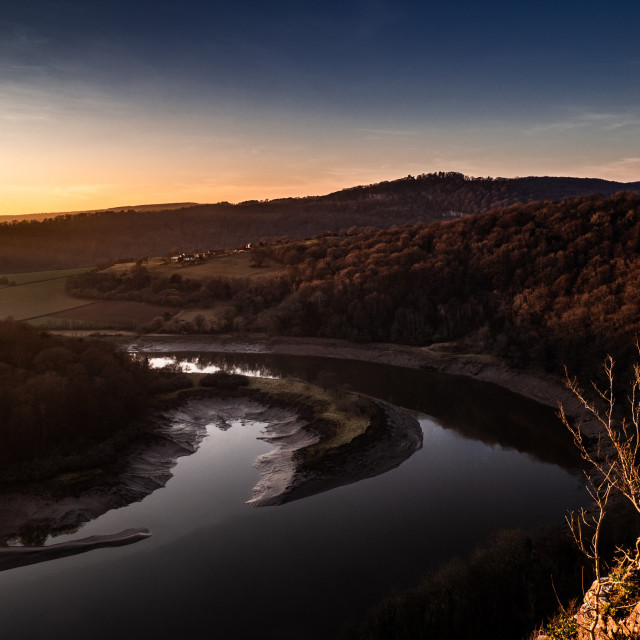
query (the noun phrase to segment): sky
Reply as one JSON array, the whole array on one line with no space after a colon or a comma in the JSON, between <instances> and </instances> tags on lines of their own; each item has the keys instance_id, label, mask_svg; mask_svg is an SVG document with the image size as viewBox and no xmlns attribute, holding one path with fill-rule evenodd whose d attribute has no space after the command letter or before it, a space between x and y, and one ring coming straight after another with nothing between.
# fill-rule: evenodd
<instances>
[{"instance_id":1,"label":"sky","mask_svg":"<svg viewBox=\"0 0 640 640\"><path fill-rule=\"evenodd\" d=\"M436 171L456 171L475 176L509 177L535 175L595 177L624 181L640 181L640 3L627 0L482 1L290 0L180 0L3 0L0 10L0 215L82 210L151 203L237 201L322 194L352 186Z\"/></svg>"}]
</instances>

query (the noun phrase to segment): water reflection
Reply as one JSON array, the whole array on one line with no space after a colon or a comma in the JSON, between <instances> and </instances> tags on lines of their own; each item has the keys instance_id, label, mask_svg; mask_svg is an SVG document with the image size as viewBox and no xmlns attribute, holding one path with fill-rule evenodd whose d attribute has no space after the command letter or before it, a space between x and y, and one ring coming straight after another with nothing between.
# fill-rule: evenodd
<instances>
[{"instance_id":1,"label":"water reflection","mask_svg":"<svg viewBox=\"0 0 640 640\"><path fill-rule=\"evenodd\" d=\"M318 435L292 415L285 420L279 419L266 438L275 448L257 459L254 465L261 473L261 479L252 492L254 497L247 503L256 506L275 506L308 497L383 474L401 465L422 447L423 435L418 421L407 412L382 402L377 402L379 414L372 419L368 429L348 443L326 451L312 461L306 461L304 455L299 455L302 448L318 440ZM273 413L274 409L268 409L258 418L265 419L265 414Z\"/></svg>"},{"instance_id":2,"label":"water reflection","mask_svg":"<svg viewBox=\"0 0 640 640\"><path fill-rule=\"evenodd\" d=\"M0 574L0 628L5 638L55 638L105 640L116 638L200 638L204 637L325 640L336 636L336 631L347 616L357 616L394 588L401 589L418 582L429 569L454 555L465 555L497 528L535 525L561 519L566 509L585 504L583 484L559 468L534 462L530 457L460 437L425 416L419 417L426 445L393 471L277 508L252 509L243 504L258 475L250 464L269 447L257 438L264 426L234 422L226 432L209 423L206 437L196 455L181 458L167 487L128 507L113 510L86 526L84 536L145 524L154 535L140 545L104 550Z\"/></svg>"},{"instance_id":3,"label":"water reflection","mask_svg":"<svg viewBox=\"0 0 640 640\"><path fill-rule=\"evenodd\" d=\"M175 363L202 371L209 367L253 375L273 377L293 377L313 382L331 379L333 384L375 397L391 404L433 416L444 427L455 431L462 436L491 445L497 445L531 455L537 460L559 465L566 469L580 469L581 462L569 435L552 408L511 392L495 384L479 381L466 377L360 361L318 357L246 353L179 352L181 353L154 354L154 358L169 358L161 361Z\"/></svg>"},{"instance_id":4,"label":"water reflection","mask_svg":"<svg viewBox=\"0 0 640 640\"><path fill-rule=\"evenodd\" d=\"M30 546L18 546L0 547L0 572L52 560L82 554L92 550L109 547L124 546L132 544L148 538L151 534L144 528L125 530L117 534L94 536L47 546L42 545Z\"/></svg>"},{"instance_id":5,"label":"water reflection","mask_svg":"<svg viewBox=\"0 0 640 640\"><path fill-rule=\"evenodd\" d=\"M151 368L155 368L174 367L185 373L213 373L224 370L230 373L242 374L251 377L274 378L278 376L272 374L266 369L250 369L245 367L221 366L208 362L208 357L201 355L196 356L182 357L172 356L157 356L147 358L148 363Z\"/></svg>"},{"instance_id":6,"label":"water reflection","mask_svg":"<svg viewBox=\"0 0 640 640\"><path fill-rule=\"evenodd\" d=\"M199 446L206 433L207 424L211 421L211 411L199 412L196 408L192 411L177 408L168 419L157 418L155 434L149 434L134 441L112 463L92 472L62 475L43 483L35 483L23 489L16 488L0 494L0 548L30 547L35 548L54 543L61 539L68 539L90 521L113 509L118 509L142 500L155 491L164 487L172 476L172 470L180 457L192 454ZM49 559L50 555L41 553L41 559Z\"/></svg>"},{"instance_id":7,"label":"water reflection","mask_svg":"<svg viewBox=\"0 0 640 640\"><path fill-rule=\"evenodd\" d=\"M537 460L572 470L577 468L580 462L568 435L551 409L494 385L462 377L364 362L329 358L264 354L198 353L155 354L149 361L152 366L176 365L186 371L210 372L223 370L263 377L291 377L351 389L399 406L433 416L441 426L471 441L524 453ZM65 531L108 510L139 500L166 484L178 457L193 451L211 423L211 413L194 416L192 407L186 410L183 422L185 428L184 441L166 440L163 458L154 469L147 467L130 474L128 491L114 490L118 482L111 480L93 493L100 494L99 509L91 513L83 508L70 509L58 502L51 507L60 518L45 510L36 518L27 515L11 525L11 518L0 518L0 544L7 544L19 537L23 544L41 544L44 536ZM399 465L420 448L422 440L413 428L410 437L381 436L379 441L357 451L351 451L309 474L307 469L296 467L297 480L291 483L288 491L263 504L279 504L379 475ZM229 421L219 420L217 425L222 431ZM405 440L413 444L407 447L396 447ZM131 459L139 463L140 457L136 450ZM3 506L6 515L8 502L5 498ZM399 455L390 455L395 446ZM188 441L196 433L196 441ZM427 442L427 449L435 443Z\"/></svg>"}]
</instances>

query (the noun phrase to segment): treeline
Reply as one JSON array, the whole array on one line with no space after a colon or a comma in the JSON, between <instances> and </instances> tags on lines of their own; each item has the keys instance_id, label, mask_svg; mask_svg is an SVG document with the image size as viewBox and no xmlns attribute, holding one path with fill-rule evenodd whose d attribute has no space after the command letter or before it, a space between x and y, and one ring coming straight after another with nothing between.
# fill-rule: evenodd
<instances>
[{"instance_id":1,"label":"treeline","mask_svg":"<svg viewBox=\"0 0 640 640\"><path fill-rule=\"evenodd\" d=\"M464 638L479 640L517 640L527 638L537 625L556 611L559 598L562 603L580 597L581 578L590 579L590 570L566 532L551 528L530 534L517 530L502 531L474 551L468 559L456 558L427 574L418 586L388 596L358 621L345 626L339 636L340 640L390 640L419 639L458 640Z\"/></svg>"},{"instance_id":2,"label":"treeline","mask_svg":"<svg viewBox=\"0 0 640 640\"><path fill-rule=\"evenodd\" d=\"M499 531L466 558L454 558L427 574L420 584L403 591L395 591L371 609L359 620L346 624L339 635L340 640L390 640L419 639L458 640L463 637L478 640L510 640L537 637L531 633L544 622L557 617L558 607L581 600L583 596L582 585L590 585L593 578L593 567L577 548L572 538L564 528L554 526L527 533L517 530ZM615 566L619 549L635 545L638 522L638 513L618 503L610 509L599 542L604 567ZM547 634L551 638L575 638L558 625L557 635Z\"/></svg>"},{"instance_id":3,"label":"treeline","mask_svg":"<svg viewBox=\"0 0 640 640\"><path fill-rule=\"evenodd\" d=\"M124 210L59 216L41 221L29 220L0 223L0 274L91 265L127 256L134 257L165 255L176 249L214 249L234 247L269 236L309 237L324 231L336 233L353 226L385 229L398 224L428 222L486 212L491 208L544 199L559 199L595 192L607 195L626 189L640 189L640 183L625 184L593 179L535 177L510 179L470 178L458 173L440 172L343 190L326 196L245 202L235 205L227 203L191 206L175 210L153 211Z\"/></svg>"},{"instance_id":4,"label":"treeline","mask_svg":"<svg viewBox=\"0 0 640 640\"><path fill-rule=\"evenodd\" d=\"M385 230L365 229L341 237L324 234L306 242L290 241L262 249L270 258L286 265L284 274L272 278L188 280L176 274L170 278L156 277L141 267L125 275L90 273L70 279L71 290L78 295L132 299L179 306L208 307L225 301L223 317L193 325L157 322L153 330L202 331L254 330L289 335L336 337L364 341L388 341L414 345L466 339L471 347L496 353L519 367L534 364L559 373L564 365L581 372L608 353L627 356L640 323L640 195L628 191L609 198L590 196L563 201L520 204L451 222L398 226Z\"/></svg>"},{"instance_id":5,"label":"treeline","mask_svg":"<svg viewBox=\"0 0 640 640\"><path fill-rule=\"evenodd\" d=\"M148 370L144 362L134 360L111 345L101 341L56 337L39 331L25 324L12 321L0 321L0 462L4 467L39 457L44 459L79 451L80 445L101 442L110 436L131 427L148 409L151 396L163 388L158 383L164 376Z\"/></svg>"}]
</instances>

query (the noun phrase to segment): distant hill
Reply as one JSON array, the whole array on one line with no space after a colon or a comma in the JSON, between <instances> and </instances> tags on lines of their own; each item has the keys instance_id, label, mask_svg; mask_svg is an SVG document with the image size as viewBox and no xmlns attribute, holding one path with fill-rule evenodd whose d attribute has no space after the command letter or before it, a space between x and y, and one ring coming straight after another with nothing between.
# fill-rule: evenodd
<instances>
[{"instance_id":1,"label":"distant hill","mask_svg":"<svg viewBox=\"0 0 640 640\"><path fill-rule=\"evenodd\" d=\"M313 239L280 242L259 248L272 273L251 280L222 274L201 278L198 267L180 272L140 267L127 273L86 271L70 278L68 292L79 297L143 302L183 309L215 309L204 323L161 321L153 327L180 333L242 329L276 335L331 337L366 342L392 342L416 345L466 340L468 347L483 353L493 352L514 366L543 368L561 376L566 364L572 372L595 376L606 353L618 361L621 379L629 380L628 366L638 355L633 341L640 331L640 193L625 192L607 197L592 195L566 199L560 202L542 201L518 205L452 221L400 226L384 230L360 229L341 236L322 234Z\"/></svg>"},{"instance_id":2,"label":"distant hill","mask_svg":"<svg viewBox=\"0 0 640 640\"><path fill-rule=\"evenodd\" d=\"M542 200L558 201L571 197L597 193L607 196L622 191L640 191L640 182L624 183L595 179L543 177L513 178L474 178L451 172L439 172L370 185L354 187L323 196L187 206L176 210L173 205L163 210L108 210L92 213L68 214L40 221L30 220L0 223L0 274L23 271L86 266L111 259L161 255L174 251L234 247L266 237L309 237L325 231L336 233L354 226L386 229L398 224L440 221L486 212L497 207Z\"/></svg>"},{"instance_id":3,"label":"distant hill","mask_svg":"<svg viewBox=\"0 0 640 640\"><path fill-rule=\"evenodd\" d=\"M106 209L83 210L79 211L61 212L38 213L18 215L0 215L0 222L10 222L15 220L19 221L24 220L31 221L33 220L38 221L59 216L74 215L84 213L95 213L101 211L120 211L124 210L145 211L174 210L196 205L198 203L190 202L174 203L152 204L114 207Z\"/></svg>"}]
</instances>

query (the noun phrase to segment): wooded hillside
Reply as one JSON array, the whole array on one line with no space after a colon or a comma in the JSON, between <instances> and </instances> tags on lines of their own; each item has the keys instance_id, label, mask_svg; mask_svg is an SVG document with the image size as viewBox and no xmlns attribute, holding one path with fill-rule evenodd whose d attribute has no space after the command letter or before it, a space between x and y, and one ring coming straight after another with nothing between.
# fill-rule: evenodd
<instances>
[{"instance_id":1,"label":"wooded hillside","mask_svg":"<svg viewBox=\"0 0 640 640\"><path fill-rule=\"evenodd\" d=\"M419 345L435 342L465 339L471 347L496 353L519 366L534 364L559 373L565 363L579 371L600 362L605 353L624 356L633 348L633 339L640 326L640 194L628 192L608 198L594 196L517 205L449 222L398 226L385 230L356 230L344 236L322 235L311 241L288 241L259 249L287 267L281 275L256 279L214 278L199 280L180 277L160 278L139 266L128 274L85 273L69 281L73 294L207 308L222 301L233 308L226 325L165 326L174 331L249 329L292 335L328 336L367 341L388 341Z\"/></svg>"},{"instance_id":2,"label":"wooded hillside","mask_svg":"<svg viewBox=\"0 0 640 640\"><path fill-rule=\"evenodd\" d=\"M593 179L535 177L510 179L470 178L458 173L440 172L343 190L326 196L245 202L235 205L227 203L194 206L164 211L111 211L61 216L44 220L0 223L0 274L39 270L88 266L114 259L164 255L176 250L189 251L235 247L267 237L287 236L305 238L326 231L334 233L355 226L383 229L399 224L438 221L484 212L494 207L545 199L558 199L597 192L607 196L625 189L640 189L640 183L625 184Z\"/></svg>"},{"instance_id":3,"label":"wooded hillside","mask_svg":"<svg viewBox=\"0 0 640 640\"><path fill-rule=\"evenodd\" d=\"M6 464L45 454L52 456L69 445L105 438L110 434L126 428L148 408L152 375L143 363L133 360L126 354L116 350L112 345L100 341L63 338L45 334L25 324L9 321L0 321L0 461Z\"/></svg>"}]
</instances>

